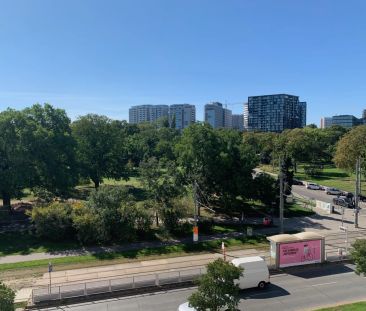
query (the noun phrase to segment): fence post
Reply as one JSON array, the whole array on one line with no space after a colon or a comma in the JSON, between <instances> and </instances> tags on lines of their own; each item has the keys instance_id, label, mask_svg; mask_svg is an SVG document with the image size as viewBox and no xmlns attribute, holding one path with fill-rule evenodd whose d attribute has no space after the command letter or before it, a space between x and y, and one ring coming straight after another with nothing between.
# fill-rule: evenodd
<instances>
[{"instance_id":1,"label":"fence post","mask_svg":"<svg viewBox=\"0 0 366 311\"><path fill-rule=\"evenodd\" d=\"M159 278L158 274L155 274L155 285L158 286L159 286Z\"/></svg>"},{"instance_id":2,"label":"fence post","mask_svg":"<svg viewBox=\"0 0 366 311\"><path fill-rule=\"evenodd\" d=\"M84 286L84 295L87 296L87 284L85 281Z\"/></svg>"},{"instance_id":3,"label":"fence post","mask_svg":"<svg viewBox=\"0 0 366 311\"><path fill-rule=\"evenodd\" d=\"M59 300L61 300L61 286L58 286L59 290Z\"/></svg>"},{"instance_id":4,"label":"fence post","mask_svg":"<svg viewBox=\"0 0 366 311\"><path fill-rule=\"evenodd\" d=\"M111 280L109 280L109 292L112 292L111 284Z\"/></svg>"},{"instance_id":5,"label":"fence post","mask_svg":"<svg viewBox=\"0 0 366 311\"><path fill-rule=\"evenodd\" d=\"M34 289L32 289L31 296L33 306L34 304Z\"/></svg>"},{"instance_id":6,"label":"fence post","mask_svg":"<svg viewBox=\"0 0 366 311\"><path fill-rule=\"evenodd\" d=\"M135 286L135 278L133 275L132 282L132 287L134 290Z\"/></svg>"},{"instance_id":7,"label":"fence post","mask_svg":"<svg viewBox=\"0 0 366 311\"><path fill-rule=\"evenodd\" d=\"M180 284L181 280L181 273L179 270L178 275L178 281Z\"/></svg>"}]
</instances>

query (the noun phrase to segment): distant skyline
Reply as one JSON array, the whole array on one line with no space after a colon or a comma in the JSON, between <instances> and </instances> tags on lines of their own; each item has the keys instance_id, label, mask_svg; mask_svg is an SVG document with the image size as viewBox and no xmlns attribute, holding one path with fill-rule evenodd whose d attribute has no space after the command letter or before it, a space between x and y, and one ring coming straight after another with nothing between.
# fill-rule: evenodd
<instances>
[{"instance_id":1,"label":"distant skyline","mask_svg":"<svg viewBox=\"0 0 366 311\"><path fill-rule=\"evenodd\" d=\"M57 107L65 109L72 119L87 113L104 114L112 118L128 120L128 107L144 104L195 104L197 120L203 120L205 103L219 100L236 114L243 112L243 104L249 96L285 93L299 96L300 100L308 103L308 123L319 124L321 117L344 114L352 114L359 118L366 107L366 18L366 1L360 0L339 1L335 0L260 0L256 1L242 0L219 1L215 0L123 0L61 0L0 0L0 111L8 107L19 109L38 103L48 102Z\"/></svg>"}]
</instances>

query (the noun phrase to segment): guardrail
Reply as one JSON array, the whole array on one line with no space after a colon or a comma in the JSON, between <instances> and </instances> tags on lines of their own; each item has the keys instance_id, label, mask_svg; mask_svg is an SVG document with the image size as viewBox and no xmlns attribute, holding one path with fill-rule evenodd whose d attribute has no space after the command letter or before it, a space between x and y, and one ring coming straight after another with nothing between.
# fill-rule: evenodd
<instances>
[{"instance_id":1,"label":"guardrail","mask_svg":"<svg viewBox=\"0 0 366 311\"><path fill-rule=\"evenodd\" d=\"M34 289L32 291L31 301L32 300L32 305L48 301L53 301L98 294L137 289L172 284L176 284L195 281L207 270L203 267L200 268L198 268L158 273L141 275L98 281L81 283L68 285L50 286Z\"/></svg>"}]
</instances>

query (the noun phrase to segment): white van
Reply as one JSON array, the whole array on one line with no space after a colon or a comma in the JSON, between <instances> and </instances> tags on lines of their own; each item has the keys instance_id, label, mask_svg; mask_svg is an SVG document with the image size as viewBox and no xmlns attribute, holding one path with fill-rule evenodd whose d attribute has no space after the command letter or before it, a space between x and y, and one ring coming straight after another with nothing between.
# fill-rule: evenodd
<instances>
[{"instance_id":1,"label":"white van","mask_svg":"<svg viewBox=\"0 0 366 311\"><path fill-rule=\"evenodd\" d=\"M240 289L245 289L250 288L257 287L261 289L265 288L270 281L270 277L268 268L266 263L264 259L258 256L250 257L236 258L231 261L234 266L240 267L244 269L243 275L241 276L239 280L236 280L236 284L238 284Z\"/></svg>"}]
</instances>

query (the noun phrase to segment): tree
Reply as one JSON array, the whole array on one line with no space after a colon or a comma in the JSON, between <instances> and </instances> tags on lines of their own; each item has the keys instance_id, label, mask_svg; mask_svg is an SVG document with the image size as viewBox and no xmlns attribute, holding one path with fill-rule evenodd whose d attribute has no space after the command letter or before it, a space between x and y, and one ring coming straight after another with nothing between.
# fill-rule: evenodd
<instances>
[{"instance_id":1,"label":"tree","mask_svg":"<svg viewBox=\"0 0 366 311\"><path fill-rule=\"evenodd\" d=\"M34 139L34 133L36 130L36 124L27 118L23 112L10 109L0 112L0 195L3 200L3 206L10 209L11 205L11 198L20 197L23 189L26 187L31 187L34 183L36 172L34 165L33 145Z\"/></svg>"},{"instance_id":2,"label":"tree","mask_svg":"<svg viewBox=\"0 0 366 311\"><path fill-rule=\"evenodd\" d=\"M140 163L139 170L143 185L149 194L149 198L152 202L149 204L155 211L156 225L159 225L159 214L163 216L168 227L175 227L171 226L174 221L177 225L177 220L179 220L179 214L174 207L172 200L182 193L182 188L178 183L176 173L176 168L173 162L164 161L164 165L154 157L152 157Z\"/></svg>"},{"instance_id":3,"label":"tree","mask_svg":"<svg viewBox=\"0 0 366 311\"><path fill-rule=\"evenodd\" d=\"M220 130L216 132L218 140L218 144L216 148L218 165L215 175L215 193L222 205L228 210L232 208L235 203L250 198L252 194L253 180L253 170L258 164L258 159L256 155L253 151L250 146L245 146L242 142L242 136L238 131L232 130Z\"/></svg>"},{"instance_id":4,"label":"tree","mask_svg":"<svg viewBox=\"0 0 366 311\"><path fill-rule=\"evenodd\" d=\"M127 167L128 159L127 151L126 130L127 124L123 121L113 121L106 117L93 114L89 114L80 118L72 124L72 130L73 136L77 142L77 156L80 166L81 175L92 180L97 189L102 182L103 178L128 179L128 171Z\"/></svg>"},{"instance_id":5,"label":"tree","mask_svg":"<svg viewBox=\"0 0 366 311\"><path fill-rule=\"evenodd\" d=\"M239 279L244 269L235 266L232 264L227 262L222 259L218 259L207 265L207 273L202 276L199 281L198 291L192 294L189 298L189 305L199 311L204 311L208 310L213 311L218 311L224 308L231 311L236 310L239 302L239 287L234 282L234 280Z\"/></svg>"},{"instance_id":6,"label":"tree","mask_svg":"<svg viewBox=\"0 0 366 311\"><path fill-rule=\"evenodd\" d=\"M366 153L366 125L362 125L354 128L344 135L340 140L337 145L336 152L335 151L334 161L337 167L351 171L355 170L356 161L359 156L365 159ZM366 161L361 161L365 169L366 167Z\"/></svg>"},{"instance_id":7,"label":"tree","mask_svg":"<svg viewBox=\"0 0 366 311\"><path fill-rule=\"evenodd\" d=\"M0 310L3 311L14 311L14 306L15 292L0 281Z\"/></svg>"},{"instance_id":8,"label":"tree","mask_svg":"<svg viewBox=\"0 0 366 311\"><path fill-rule=\"evenodd\" d=\"M33 133L34 139L31 145L32 149L30 151L34 158L34 162L36 173L34 177L34 184L47 190L57 195L62 195L68 192L77 182L75 151L76 144L71 134L71 121L64 110L55 108L49 104L42 105L37 104L23 110L25 117L33 122L36 128Z\"/></svg>"},{"instance_id":9,"label":"tree","mask_svg":"<svg viewBox=\"0 0 366 311\"><path fill-rule=\"evenodd\" d=\"M179 140L175 146L175 152L177 156L177 163L181 170L186 185L192 185L196 182L199 186L203 194L207 197L209 197L216 192L217 173L220 169L220 157L219 159L220 142L216 133L210 125L203 123L195 123L184 130Z\"/></svg>"},{"instance_id":10,"label":"tree","mask_svg":"<svg viewBox=\"0 0 366 311\"><path fill-rule=\"evenodd\" d=\"M353 248L351 252L351 256L356 265L356 269L355 271L358 275L362 274L362 275L366 276L366 240L364 240L358 239L360 240L356 240L353 244Z\"/></svg>"}]
</instances>

